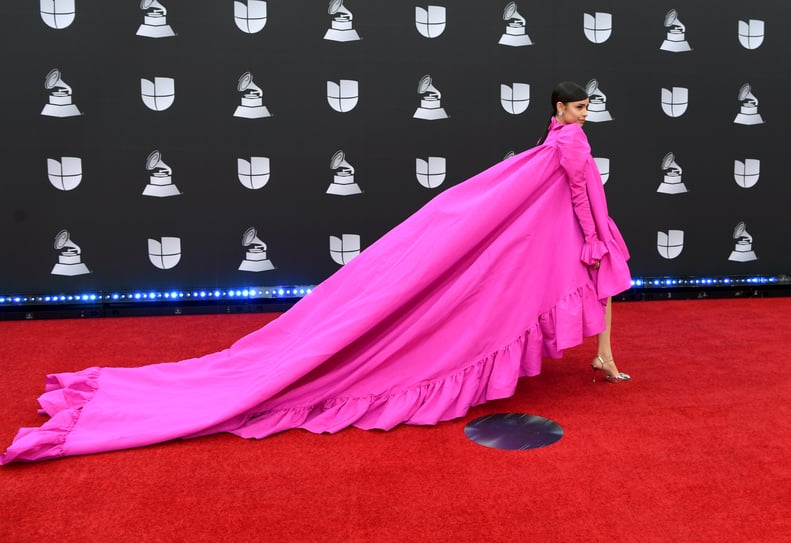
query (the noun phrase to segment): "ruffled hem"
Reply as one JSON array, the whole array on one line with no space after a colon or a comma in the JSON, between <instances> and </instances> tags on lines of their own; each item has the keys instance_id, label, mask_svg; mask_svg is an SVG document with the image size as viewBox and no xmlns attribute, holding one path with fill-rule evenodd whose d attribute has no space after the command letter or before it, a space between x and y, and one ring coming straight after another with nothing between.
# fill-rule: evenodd
<instances>
[{"instance_id":1,"label":"ruffled hem","mask_svg":"<svg viewBox=\"0 0 791 543\"><path fill-rule=\"evenodd\" d=\"M612 219L608 217L607 221L608 233L608 252L607 257L602 259L598 270L591 270L592 277L596 285L599 298L604 299L625 291L631 287L631 274L627 262L631 256L619 230Z\"/></svg>"},{"instance_id":2,"label":"ruffled hem","mask_svg":"<svg viewBox=\"0 0 791 543\"><path fill-rule=\"evenodd\" d=\"M351 426L366 430L375 429L388 430L400 424L430 425L464 416L470 407L514 394L519 377L539 375L543 357L561 358L563 350L580 344L584 338L600 333L604 328L604 304L598 299L593 285L588 283L559 300L554 307L540 315L534 324L508 344L454 373L401 390L389 390L381 394L358 397L335 397L310 406L293 406L259 410L242 417L234 428L214 428L191 437L225 431L246 438L262 438L290 429L299 428L315 433L334 433Z\"/></svg>"},{"instance_id":3,"label":"ruffled hem","mask_svg":"<svg viewBox=\"0 0 791 543\"><path fill-rule=\"evenodd\" d=\"M79 420L83 407L93 398L98 387L98 381L101 371L100 367L93 367L74 373L48 374L45 383L45 393L38 398L41 407L38 414L48 414L51 418L42 427L21 428L6 453L0 455L0 466L13 461L32 461L68 455L65 449L65 441Z\"/></svg>"},{"instance_id":4,"label":"ruffled hem","mask_svg":"<svg viewBox=\"0 0 791 543\"><path fill-rule=\"evenodd\" d=\"M550 309L542 313L527 330L502 347L451 374L401 390L392 389L381 394L361 397L335 397L310 406L296 406L265 409L265 401L258 409L243 413L220 424L188 436L174 435L169 438L194 437L220 432L228 432L247 438L261 438L289 429L300 428L316 433L333 433L350 426L366 429L390 429L399 424L429 425L464 416L470 407L492 400L512 396L520 377L540 374L542 357L561 358L563 350L579 344L583 338L601 332L604 327L604 306L597 296L592 283L586 283L561 299ZM45 392L39 399L43 411L52 418L39 428L22 428L5 454L0 455L0 465L15 461L33 461L70 455L66 441L78 422L83 409L95 397L102 368L94 367L75 373L54 374L47 377ZM118 449L109 443L98 444L94 452ZM140 444L161 441L161 436L147 441L143 435Z\"/></svg>"}]
</instances>

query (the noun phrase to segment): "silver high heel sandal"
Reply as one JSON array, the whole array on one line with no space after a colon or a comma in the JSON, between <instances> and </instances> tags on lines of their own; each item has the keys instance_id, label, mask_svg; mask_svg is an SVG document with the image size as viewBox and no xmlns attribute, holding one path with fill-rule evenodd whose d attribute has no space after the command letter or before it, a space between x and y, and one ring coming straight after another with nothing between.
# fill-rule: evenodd
<instances>
[{"instance_id":1,"label":"silver high heel sandal","mask_svg":"<svg viewBox=\"0 0 791 543\"><path fill-rule=\"evenodd\" d=\"M631 379L630 375L620 372L615 375L608 374L605 370L605 365L613 362L613 359L605 361L600 355L596 355L591 364L594 373L593 382L596 382L597 372L601 371L606 381L613 383L618 383L628 381ZM597 360L599 361L599 366L595 365Z\"/></svg>"}]
</instances>

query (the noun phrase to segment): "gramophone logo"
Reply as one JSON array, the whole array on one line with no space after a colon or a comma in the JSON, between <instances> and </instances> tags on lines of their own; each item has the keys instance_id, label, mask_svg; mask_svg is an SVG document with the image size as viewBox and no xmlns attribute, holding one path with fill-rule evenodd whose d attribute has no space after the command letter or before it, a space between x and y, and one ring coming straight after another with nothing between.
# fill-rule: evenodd
<instances>
[{"instance_id":1,"label":"gramophone logo","mask_svg":"<svg viewBox=\"0 0 791 543\"><path fill-rule=\"evenodd\" d=\"M412 118L427 120L436 120L449 118L441 104L441 93L432 83L432 79L430 75L424 75L419 81L417 92L421 95L420 104Z\"/></svg>"},{"instance_id":2,"label":"gramophone logo","mask_svg":"<svg viewBox=\"0 0 791 543\"><path fill-rule=\"evenodd\" d=\"M258 238L257 231L254 227L250 227L243 233L242 240L242 246L246 248L245 258L238 267L238 271L261 272L275 269L275 267L267 257L267 246L263 241Z\"/></svg>"},{"instance_id":3,"label":"gramophone logo","mask_svg":"<svg viewBox=\"0 0 791 543\"><path fill-rule=\"evenodd\" d=\"M267 157L250 157L249 160L237 158L238 179L245 188L252 190L257 190L263 188L268 182L270 178L270 159Z\"/></svg>"},{"instance_id":4,"label":"gramophone logo","mask_svg":"<svg viewBox=\"0 0 791 543\"><path fill-rule=\"evenodd\" d=\"M588 116L586 120L590 122L604 122L612 120L612 116L607 110L607 97L600 88L597 79L591 79L586 86L586 91L589 97Z\"/></svg>"},{"instance_id":5,"label":"gramophone logo","mask_svg":"<svg viewBox=\"0 0 791 543\"><path fill-rule=\"evenodd\" d=\"M140 25L136 34L143 37L158 38L172 37L176 35L172 28L167 23L167 9L157 0L141 0L140 5L140 9L145 11L143 24Z\"/></svg>"},{"instance_id":6,"label":"gramophone logo","mask_svg":"<svg viewBox=\"0 0 791 543\"><path fill-rule=\"evenodd\" d=\"M610 37L612 33L612 16L610 13L596 12L592 15L585 12L583 19L584 36L590 41L595 44L600 44L606 42Z\"/></svg>"},{"instance_id":7,"label":"gramophone logo","mask_svg":"<svg viewBox=\"0 0 791 543\"><path fill-rule=\"evenodd\" d=\"M361 250L360 241L360 236L357 234L343 234L340 238L335 236L329 236L330 252L331 257L338 265L344 265L360 254Z\"/></svg>"},{"instance_id":8,"label":"gramophone logo","mask_svg":"<svg viewBox=\"0 0 791 543\"><path fill-rule=\"evenodd\" d=\"M610 172L610 159L603 157L595 157L594 161L602 179L602 183L606 184L609 178Z\"/></svg>"},{"instance_id":9,"label":"gramophone logo","mask_svg":"<svg viewBox=\"0 0 791 543\"><path fill-rule=\"evenodd\" d=\"M70 235L68 231L64 229L56 235L54 243L54 248L59 251L58 261L53 267L51 271L51 275L73 276L87 274L91 272L81 260L81 250L79 246L70 239Z\"/></svg>"},{"instance_id":10,"label":"gramophone logo","mask_svg":"<svg viewBox=\"0 0 791 543\"><path fill-rule=\"evenodd\" d=\"M506 23L506 28L498 43L502 45L516 47L533 45L533 43L526 32L526 20L517 10L516 2L512 1L505 6L502 17Z\"/></svg>"},{"instance_id":11,"label":"gramophone logo","mask_svg":"<svg viewBox=\"0 0 791 543\"><path fill-rule=\"evenodd\" d=\"M142 193L144 196L161 197L168 197L182 194L172 180L172 169L162 160L162 156L159 150L155 150L147 156L145 168L150 172L149 181Z\"/></svg>"},{"instance_id":12,"label":"gramophone logo","mask_svg":"<svg viewBox=\"0 0 791 543\"><path fill-rule=\"evenodd\" d=\"M760 176L760 160L747 158L743 161L737 160L734 161L734 177L736 184L743 188L750 188L756 185Z\"/></svg>"},{"instance_id":13,"label":"gramophone logo","mask_svg":"<svg viewBox=\"0 0 791 543\"><path fill-rule=\"evenodd\" d=\"M173 268L179 263L181 256L181 239L177 237L161 237L159 240L150 238L147 240L148 244L148 254L150 262L156 267L160 269L169 269Z\"/></svg>"},{"instance_id":14,"label":"gramophone logo","mask_svg":"<svg viewBox=\"0 0 791 543\"><path fill-rule=\"evenodd\" d=\"M82 115L79 109L72 102L72 88L62 80L60 69L55 68L50 71L45 78L45 88L49 91L48 102L42 110L41 115L63 118Z\"/></svg>"},{"instance_id":15,"label":"gramophone logo","mask_svg":"<svg viewBox=\"0 0 791 543\"><path fill-rule=\"evenodd\" d=\"M752 92L750 84L746 83L741 87L738 95L738 99L741 104L740 111L734 119L735 124L750 125L763 124L764 122L758 110L758 99Z\"/></svg>"},{"instance_id":16,"label":"gramophone logo","mask_svg":"<svg viewBox=\"0 0 791 543\"><path fill-rule=\"evenodd\" d=\"M751 19L747 21L738 20L738 38L740 43L744 48L752 50L761 46L765 36L765 24L763 20L755 20Z\"/></svg>"},{"instance_id":17,"label":"gramophone logo","mask_svg":"<svg viewBox=\"0 0 791 543\"><path fill-rule=\"evenodd\" d=\"M338 42L359 41L361 38L353 27L353 14L344 5L344 0L330 0L327 14L332 15L331 26L325 33L324 39Z\"/></svg>"},{"instance_id":18,"label":"gramophone logo","mask_svg":"<svg viewBox=\"0 0 791 543\"><path fill-rule=\"evenodd\" d=\"M446 8L441 6L436 6L430 5L426 8L418 7L415 8L415 21L418 32L423 36L427 38L435 38L441 35L444 31L446 27Z\"/></svg>"},{"instance_id":19,"label":"gramophone logo","mask_svg":"<svg viewBox=\"0 0 791 543\"><path fill-rule=\"evenodd\" d=\"M74 21L76 13L75 4L75 0L40 0L40 15L45 24L51 28L56 29L63 29L69 26Z\"/></svg>"},{"instance_id":20,"label":"gramophone logo","mask_svg":"<svg viewBox=\"0 0 791 543\"><path fill-rule=\"evenodd\" d=\"M143 78L140 79L141 87L141 97L144 104L150 109L154 111L163 111L167 109L174 103L175 97L175 82L173 78L165 77L155 77L153 81Z\"/></svg>"},{"instance_id":21,"label":"gramophone logo","mask_svg":"<svg viewBox=\"0 0 791 543\"><path fill-rule=\"evenodd\" d=\"M738 262L748 262L757 260L758 258L752 248L753 237L747 232L745 223L741 220L734 229L732 236L735 242L734 250L731 253L728 260Z\"/></svg>"},{"instance_id":22,"label":"gramophone logo","mask_svg":"<svg viewBox=\"0 0 791 543\"><path fill-rule=\"evenodd\" d=\"M345 154L342 150L338 150L333 155L330 162L330 168L334 173L332 182L326 190L326 194L345 196L363 193L354 178L355 169L346 159Z\"/></svg>"},{"instance_id":23,"label":"gramophone logo","mask_svg":"<svg viewBox=\"0 0 791 543\"><path fill-rule=\"evenodd\" d=\"M684 244L684 231L680 230L668 230L668 232L657 231L657 249L660 255L666 259L673 259L679 256L683 250Z\"/></svg>"},{"instance_id":24,"label":"gramophone logo","mask_svg":"<svg viewBox=\"0 0 791 543\"><path fill-rule=\"evenodd\" d=\"M359 83L355 80L340 80L339 82L327 81L327 100L332 109L338 112L343 113L349 112L355 108L358 102L359 96Z\"/></svg>"},{"instance_id":25,"label":"gramophone logo","mask_svg":"<svg viewBox=\"0 0 791 543\"><path fill-rule=\"evenodd\" d=\"M661 168L664 173L664 177L663 181L658 188L656 192L668 194L679 194L689 192L682 180L682 169L678 164L675 159L674 153L670 152L666 154L661 163Z\"/></svg>"},{"instance_id":26,"label":"gramophone logo","mask_svg":"<svg viewBox=\"0 0 791 543\"><path fill-rule=\"evenodd\" d=\"M253 75L249 72L245 72L240 78L237 85L238 92L243 93L241 97L241 103L236 109L233 115L237 117L251 119L263 118L272 116L267 107L263 105L263 90L253 82Z\"/></svg>"},{"instance_id":27,"label":"gramophone logo","mask_svg":"<svg viewBox=\"0 0 791 543\"><path fill-rule=\"evenodd\" d=\"M246 2L234 1L234 20L237 27L244 32L250 34L256 33L260 31L265 27L267 20L267 2L260 0L247 0Z\"/></svg>"},{"instance_id":28,"label":"gramophone logo","mask_svg":"<svg viewBox=\"0 0 791 543\"><path fill-rule=\"evenodd\" d=\"M517 115L526 111L530 102L530 85L525 83L514 83L510 86L505 84L500 84L501 105L509 114Z\"/></svg>"},{"instance_id":29,"label":"gramophone logo","mask_svg":"<svg viewBox=\"0 0 791 543\"><path fill-rule=\"evenodd\" d=\"M661 106L664 113L670 117L680 117L686 112L689 100L689 92L687 88L681 87L672 87L671 89L661 88Z\"/></svg>"},{"instance_id":30,"label":"gramophone logo","mask_svg":"<svg viewBox=\"0 0 791 543\"><path fill-rule=\"evenodd\" d=\"M416 177L418 181L423 187L431 189L439 187L444 181L446 177L446 157L427 157L427 159L416 158Z\"/></svg>"},{"instance_id":31,"label":"gramophone logo","mask_svg":"<svg viewBox=\"0 0 791 543\"><path fill-rule=\"evenodd\" d=\"M75 189L80 183L83 175L81 158L73 157L61 157L60 160L49 158L47 160L47 169L49 181L57 190L68 191Z\"/></svg>"},{"instance_id":32,"label":"gramophone logo","mask_svg":"<svg viewBox=\"0 0 791 543\"><path fill-rule=\"evenodd\" d=\"M687 52L692 50L685 38L686 26L679 20L677 10L671 9L666 15L664 21L664 25L667 30L666 38L660 47L661 50L678 53L679 52Z\"/></svg>"}]
</instances>

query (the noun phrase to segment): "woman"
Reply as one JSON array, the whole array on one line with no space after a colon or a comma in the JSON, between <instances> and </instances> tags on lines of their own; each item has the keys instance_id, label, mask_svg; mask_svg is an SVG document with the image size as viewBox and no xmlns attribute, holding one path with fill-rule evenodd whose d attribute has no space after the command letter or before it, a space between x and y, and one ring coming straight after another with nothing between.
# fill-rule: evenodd
<instances>
[{"instance_id":1,"label":"woman","mask_svg":"<svg viewBox=\"0 0 791 543\"><path fill-rule=\"evenodd\" d=\"M587 140L581 129L587 117L589 101L586 90L572 82L562 82L555 87L552 94L553 113L546 131L538 144L551 142L556 134L561 151L561 163L568 174L574 211L583 231L584 243L581 261L592 269L592 273L597 274L603 256L607 255L613 243L627 260L628 251L619 232L607 215L603 187L592 170L596 169ZM618 371L612 355L611 338L611 297L606 300L605 330L597 336L598 352L592 363L595 381L597 371L601 371L607 381L615 383L631 380L629 375ZM597 228L606 235L611 234L610 243L603 243L599 238ZM559 129L569 125L562 134Z\"/></svg>"},{"instance_id":2,"label":"woman","mask_svg":"<svg viewBox=\"0 0 791 543\"><path fill-rule=\"evenodd\" d=\"M585 336L599 335L599 352L592 365L614 383L629 379L615 368L609 342L611 296L630 287L626 246L608 215L602 185L581 126L587 110L587 95L578 85L563 82L552 95L553 113L543 144L500 163L441 194L352 260L279 318L219 352L192 359L133 368L89 368L79 372L49 375L39 403L51 418L40 428L22 428L0 460L0 464L129 448L180 438L223 432L259 438L294 427L316 432L335 432L346 427L389 429L400 423L428 424L463 416L471 406L513 394L519 377L539 374L542 356L560 358L562 350L579 344Z\"/></svg>"}]
</instances>

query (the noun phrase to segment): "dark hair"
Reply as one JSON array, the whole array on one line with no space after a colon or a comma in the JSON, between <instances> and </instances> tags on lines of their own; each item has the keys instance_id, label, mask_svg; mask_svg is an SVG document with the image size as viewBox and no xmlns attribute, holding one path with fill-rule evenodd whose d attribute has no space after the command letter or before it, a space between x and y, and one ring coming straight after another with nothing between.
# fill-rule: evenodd
<instances>
[{"instance_id":1,"label":"dark hair","mask_svg":"<svg viewBox=\"0 0 791 543\"><path fill-rule=\"evenodd\" d=\"M551 95L551 114L544 133L537 143L541 145L548 135L551 120L556 114L556 104L559 102L564 103L582 101L589 97L585 88L574 82L570 81L564 81L557 84L554 88Z\"/></svg>"}]
</instances>

